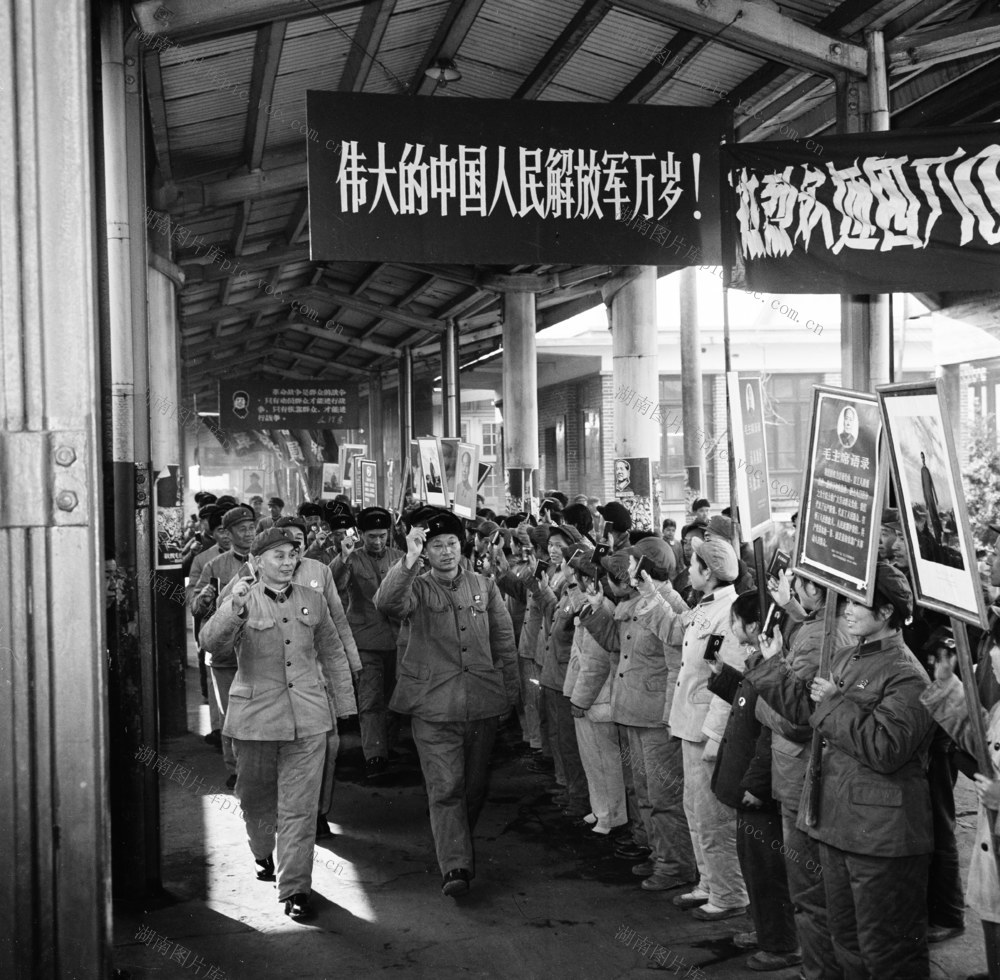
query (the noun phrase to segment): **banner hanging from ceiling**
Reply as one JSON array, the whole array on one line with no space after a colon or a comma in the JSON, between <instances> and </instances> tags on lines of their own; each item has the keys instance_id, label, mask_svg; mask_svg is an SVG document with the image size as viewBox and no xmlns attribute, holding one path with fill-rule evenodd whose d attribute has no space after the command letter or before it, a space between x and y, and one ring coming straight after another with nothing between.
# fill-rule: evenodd
<instances>
[{"instance_id":1,"label":"banner hanging from ceiling","mask_svg":"<svg viewBox=\"0 0 1000 980\"><path fill-rule=\"evenodd\" d=\"M309 217L312 260L488 264L607 264L695 265L720 263L719 144L731 136L732 110L719 109L411 97L313 91L307 93Z\"/></svg>"},{"instance_id":2,"label":"banner hanging from ceiling","mask_svg":"<svg viewBox=\"0 0 1000 980\"><path fill-rule=\"evenodd\" d=\"M772 293L884 293L896 291L951 291L993 289L1000 276L1000 125L881 133L790 142L732 144L722 149L735 227L735 285Z\"/></svg>"},{"instance_id":3,"label":"banner hanging from ceiling","mask_svg":"<svg viewBox=\"0 0 1000 980\"><path fill-rule=\"evenodd\" d=\"M316 381L264 381L257 379L219 380L219 427L226 433L248 432L269 429L309 429L356 428L359 424L359 404L356 383L325 379Z\"/></svg>"}]
</instances>

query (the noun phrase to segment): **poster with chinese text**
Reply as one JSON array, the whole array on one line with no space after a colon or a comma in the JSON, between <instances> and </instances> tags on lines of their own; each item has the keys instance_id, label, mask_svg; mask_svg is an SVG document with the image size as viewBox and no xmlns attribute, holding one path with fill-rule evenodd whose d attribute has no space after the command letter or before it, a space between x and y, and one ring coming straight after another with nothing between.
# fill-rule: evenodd
<instances>
[{"instance_id":1,"label":"poster with chinese text","mask_svg":"<svg viewBox=\"0 0 1000 980\"><path fill-rule=\"evenodd\" d=\"M735 460L736 482L739 521L744 540L751 541L763 534L771 520L771 513L762 385L759 377L742 376L735 372L728 372L727 377L729 400L730 422Z\"/></svg>"}]
</instances>

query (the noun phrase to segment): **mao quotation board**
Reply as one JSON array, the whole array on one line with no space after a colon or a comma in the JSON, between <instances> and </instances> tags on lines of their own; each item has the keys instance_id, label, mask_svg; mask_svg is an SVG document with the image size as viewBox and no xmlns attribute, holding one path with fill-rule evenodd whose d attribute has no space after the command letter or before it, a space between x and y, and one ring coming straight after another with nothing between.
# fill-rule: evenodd
<instances>
[{"instance_id":1,"label":"mao quotation board","mask_svg":"<svg viewBox=\"0 0 1000 980\"><path fill-rule=\"evenodd\" d=\"M307 142L311 259L320 260L454 262L463 264L578 263L701 265L720 263L719 145L731 133L732 109L560 103L399 96L311 91L307 93L308 127L318 135Z\"/></svg>"},{"instance_id":2,"label":"mao quotation board","mask_svg":"<svg viewBox=\"0 0 1000 980\"><path fill-rule=\"evenodd\" d=\"M227 379L219 381L220 428L224 431L243 431L269 429L357 428L359 424L357 384L337 381L298 382Z\"/></svg>"}]
</instances>

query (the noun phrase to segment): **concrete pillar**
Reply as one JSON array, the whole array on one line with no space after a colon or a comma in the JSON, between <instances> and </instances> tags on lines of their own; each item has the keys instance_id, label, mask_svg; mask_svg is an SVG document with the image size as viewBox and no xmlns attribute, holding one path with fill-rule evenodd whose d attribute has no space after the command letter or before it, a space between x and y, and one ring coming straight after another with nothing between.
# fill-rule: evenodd
<instances>
[{"instance_id":1,"label":"concrete pillar","mask_svg":"<svg viewBox=\"0 0 1000 980\"><path fill-rule=\"evenodd\" d=\"M504 464L506 470L536 471L539 464L538 397L536 345L536 317L534 293L523 291L504 292L503 350L503 422Z\"/></svg>"},{"instance_id":2,"label":"concrete pillar","mask_svg":"<svg viewBox=\"0 0 1000 980\"><path fill-rule=\"evenodd\" d=\"M704 448L705 442L704 404L697 294L696 267L688 267L680 271L680 330L684 461L687 487L696 494L704 494L706 485Z\"/></svg>"},{"instance_id":3,"label":"concrete pillar","mask_svg":"<svg viewBox=\"0 0 1000 980\"><path fill-rule=\"evenodd\" d=\"M385 454L383 420L382 378L380 372L373 372L369 375L368 422L368 436L367 440L369 457L376 461L378 496L379 506L390 507L386 490L385 475Z\"/></svg>"},{"instance_id":4,"label":"concrete pillar","mask_svg":"<svg viewBox=\"0 0 1000 980\"><path fill-rule=\"evenodd\" d=\"M658 517L658 484L660 449L660 424L653 420L653 410L642 411L640 405L659 405L658 332L656 301L656 267L648 266L629 270L613 294L605 296L605 302L610 301L610 317L612 334L613 384L615 391L629 390L636 393L643 401L638 404L616 404L614 415L614 445L616 457L647 457L651 460L649 509L637 508L632 515L638 530L651 530Z\"/></svg>"},{"instance_id":5,"label":"concrete pillar","mask_svg":"<svg viewBox=\"0 0 1000 980\"><path fill-rule=\"evenodd\" d=\"M151 487L155 508L150 511L154 531L159 516L165 507L176 507L182 527L185 520L183 494L185 475L182 468L181 434L180 385L180 352L175 289L183 280L179 268L174 274L179 283L170 277L171 259L170 226L168 216L164 214L151 230L149 238L151 264L147 271L148 342L150 427ZM152 597L156 642L160 736L169 737L185 734L188 730L186 683L187 653L186 608L171 598L184 584L180 563L153 552L153 566L156 570ZM158 538L154 535L152 548L156 549Z\"/></svg>"},{"instance_id":6,"label":"concrete pillar","mask_svg":"<svg viewBox=\"0 0 1000 980\"><path fill-rule=\"evenodd\" d=\"M461 437L461 427L458 329L454 320L449 319L441 341L443 437Z\"/></svg>"}]
</instances>

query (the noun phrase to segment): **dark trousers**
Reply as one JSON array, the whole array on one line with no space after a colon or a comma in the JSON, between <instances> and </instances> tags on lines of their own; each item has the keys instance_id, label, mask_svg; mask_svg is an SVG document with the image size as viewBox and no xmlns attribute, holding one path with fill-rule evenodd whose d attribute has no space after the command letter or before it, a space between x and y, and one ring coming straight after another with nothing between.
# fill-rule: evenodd
<instances>
[{"instance_id":1,"label":"dark trousers","mask_svg":"<svg viewBox=\"0 0 1000 980\"><path fill-rule=\"evenodd\" d=\"M388 758L393 734L390 718L396 717L388 711L387 706L394 690L396 678L396 650L376 650L358 649L363 668L357 686L359 723L361 734L363 755L366 760L377 757Z\"/></svg>"},{"instance_id":2,"label":"dark trousers","mask_svg":"<svg viewBox=\"0 0 1000 980\"><path fill-rule=\"evenodd\" d=\"M927 942L927 882L930 854L900 857L877 857L855 854L821 843L820 848L830 930L835 953L847 980L929 980L929 962Z\"/></svg>"},{"instance_id":3,"label":"dark trousers","mask_svg":"<svg viewBox=\"0 0 1000 980\"><path fill-rule=\"evenodd\" d=\"M209 695L208 667L206 663L206 651L198 643L198 658L200 687L203 698L207 699ZM201 627L202 617L197 615L193 615L194 629L194 634L196 641Z\"/></svg>"},{"instance_id":4,"label":"dark trousers","mask_svg":"<svg viewBox=\"0 0 1000 980\"><path fill-rule=\"evenodd\" d=\"M954 928L964 927L964 893L960 874L958 849L955 834L955 818L954 787L958 771L955 762L953 743L946 739L942 744L935 738L929 758L927 776L929 785L935 849L931 857L928 885L928 922L933 925Z\"/></svg>"},{"instance_id":5,"label":"dark trousers","mask_svg":"<svg viewBox=\"0 0 1000 980\"><path fill-rule=\"evenodd\" d=\"M557 777L561 775L569 801L568 808L582 816L590 812L589 789L578 746L575 723L571 711L570 699L555 689L543 687L542 692L544 710L548 721L548 727L556 768Z\"/></svg>"},{"instance_id":6,"label":"dark trousers","mask_svg":"<svg viewBox=\"0 0 1000 980\"><path fill-rule=\"evenodd\" d=\"M737 809L737 825L736 848L750 903L750 913L753 920L760 949L772 953L788 953L796 950L798 945L793 906L791 901L785 867L784 844L780 811L773 807L760 809Z\"/></svg>"},{"instance_id":7,"label":"dark trousers","mask_svg":"<svg viewBox=\"0 0 1000 980\"><path fill-rule=\"evenodd\" d=\"M822 864L819 842L797 827L798 811L783 807L782 816L786 873L790 897L793 903L796 927L803 958L802 972L806 980L841 980L843 974L836 960L829 932Z\"/></svg>"},{"instance_id":8,"label":"dark trousers","mask_svg":"<svg viewBox=\"0 0 1000 980\"><path fill-rule=\"evenodd\" d=\"M987 969L990 980L1000 980L1000 923L991 922L986 920L982 920L984 935Z\"/></svg>"},{"instance_id":9,"label":"dark trousers","mask_svg":"<svg viewBox=\"0 0 1000 980\"><path fill-rule=\"evenodd\" d=\"M498 722L496 717L471 721L439 722L427 721L414 716L411 720L411 731L419 756L428 798L431 825L441 874L462 868L474 873L474 858L472 835L486 796L490 760Z\"/></svg>"}]
</instances>

